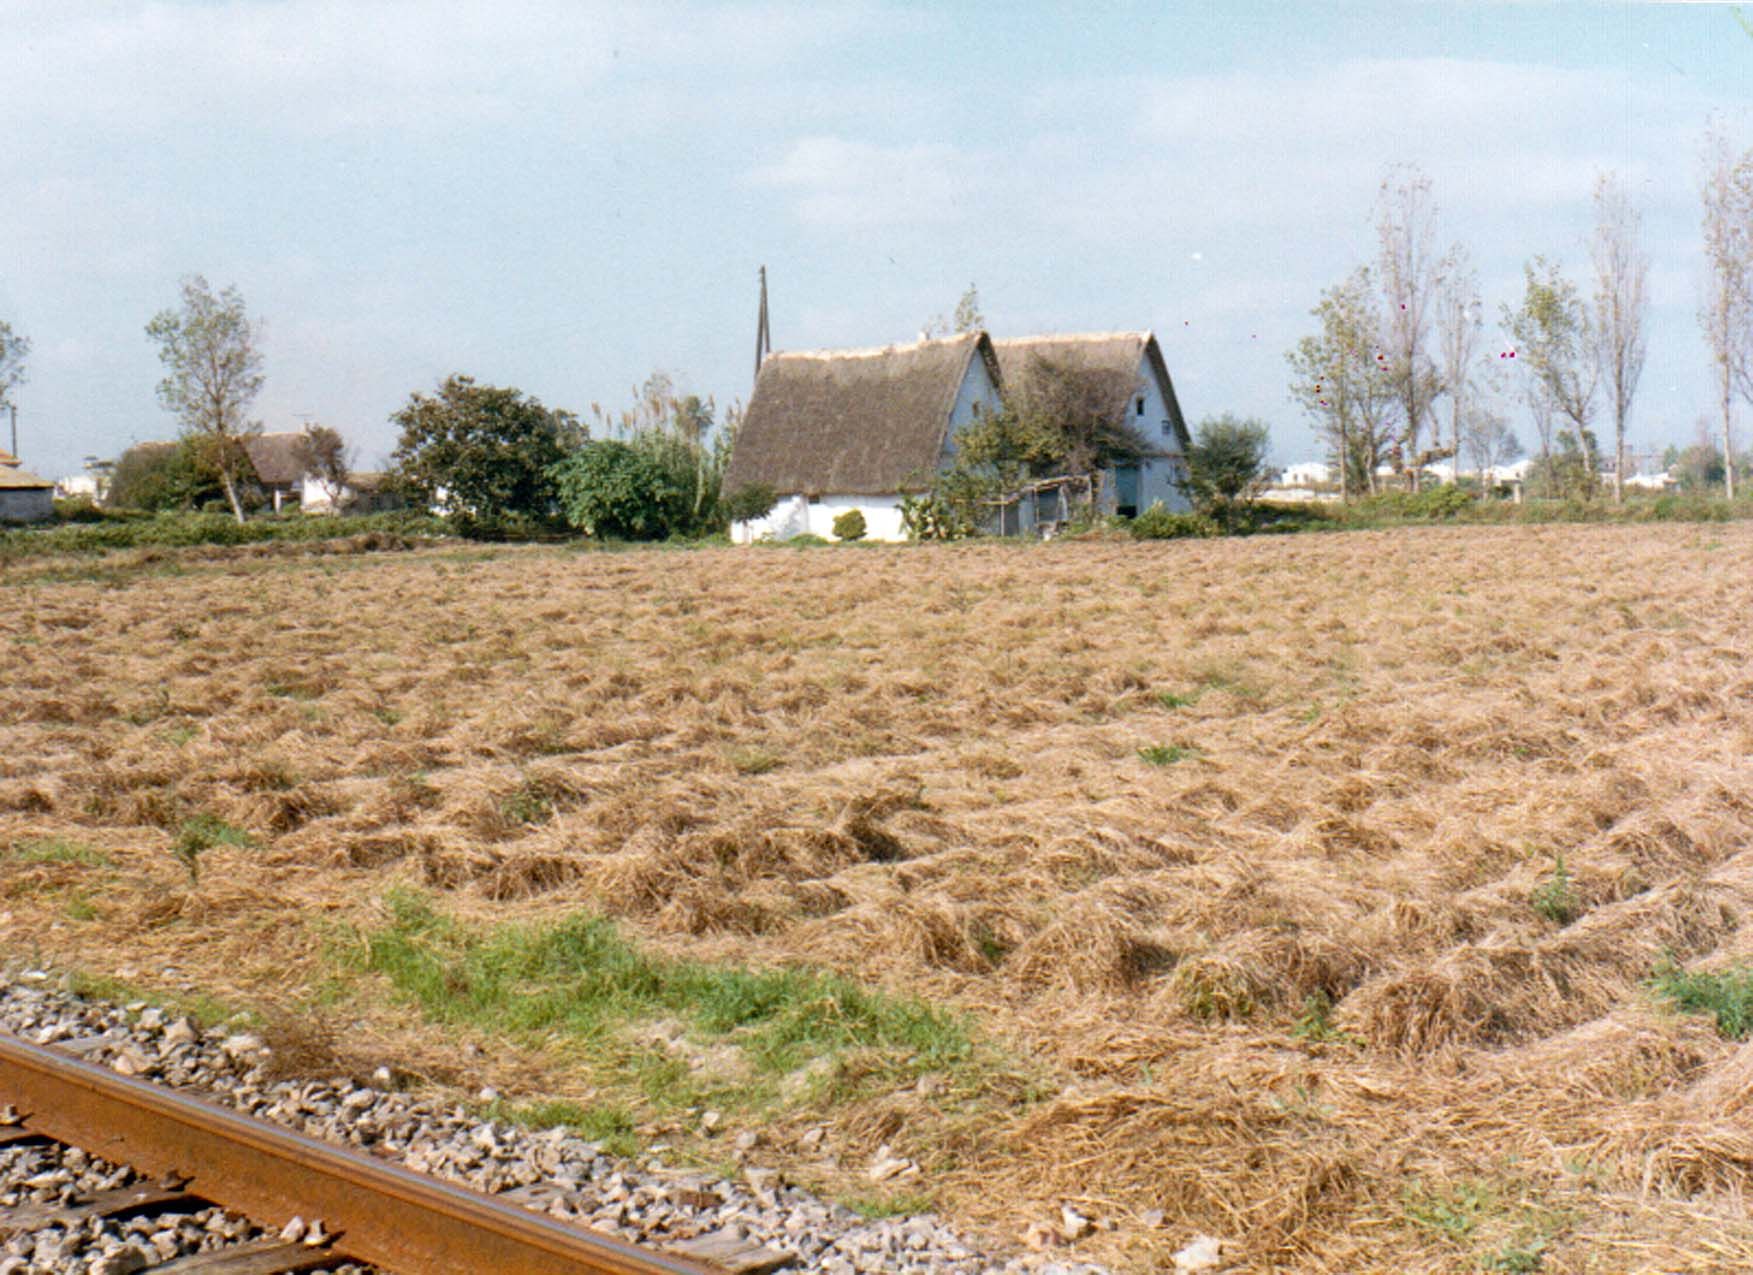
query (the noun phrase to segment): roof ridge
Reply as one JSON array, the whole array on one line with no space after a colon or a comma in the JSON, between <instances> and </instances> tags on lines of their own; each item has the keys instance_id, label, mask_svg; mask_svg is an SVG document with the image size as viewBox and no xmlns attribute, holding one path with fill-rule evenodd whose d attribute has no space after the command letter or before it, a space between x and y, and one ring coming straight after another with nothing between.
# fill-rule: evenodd
<instances>
[{"instance_id":1,"label":"roof ridge","mask_svg":"<svg viewBox=\"0 0 1753 1275\"><path fill-rule=\"evenodd\" d=\"M906 343L892 343L881 346L772 351L763 360L782 358L807 358L811 359L879 357L918 350L935 345L949 345L966 341L976 341L984 333L978 330L974 332L956 334L946 337L925 338Z\"/></svg>"},{"instance_id":2,"label":"roof ridge","mask_svg":"<svg viewBox=\"0 0 1753 1275\"><path fill-rule=\"evenodd\" d=\"M1045 333L1016 337L991 338L993 345L1017 345L1043 341L1064 342L1080 341L1085 342L1110 341L1125 339L1145 341L1153 334L1151 329L1098 332L1060 333Z\"/></svg>"}]
</instances>

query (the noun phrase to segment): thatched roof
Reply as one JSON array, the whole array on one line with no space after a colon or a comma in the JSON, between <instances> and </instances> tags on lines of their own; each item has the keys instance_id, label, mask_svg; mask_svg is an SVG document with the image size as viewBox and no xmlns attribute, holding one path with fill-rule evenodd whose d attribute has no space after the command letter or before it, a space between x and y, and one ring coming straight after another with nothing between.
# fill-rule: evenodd
<instances>
[{"instance_id":1,"label":"thatched roof","mask_svg":"<svg viewBox=\"0 0 1753 1275\"><path fill-rule=\"evenodd\" d=\"M950 415L973 359L983 359L995 383L998 375L990 341L983 332L904 345L858 350L774 353L764 361L725 476L727 492L762 482L782 494L893 494L938 469L949 432Z\"/></svg>"},{"instance_id":2,"label":"thatched roof","mask_svg":"<svg viewBox=\"0 0 1753 1275\"><path fill-rule=\"evenodd\" d=\"M46 480L23 469L20 461L5 450L0 450L0 489L51 489L55 486L52 481Z\"/></svg>"},{"instance_id":3,"label":"thatched roof","mask_svg":"<svg viewBox=\"0 0 1753 1275\"><path fill-rule=\"evenodd\" d=\"M244 440L244 447L260 482L268 486L282 486L300 483L306 471L297 456L297 444L303 435L296 431L251 435Z\"/></svg>"},{"instance_id":4,"label":"thatched roof","mask_svg":"<svg viewBox=\"0 0 1753 1275\"><path fill-rule=\"evenodd\" d=\"M1006 394L1026 390L1029 380L1041 364L1067 368L1098 379L1098 383L1111 390L1116 425L1129 423L1129 405L1140 388L1139 367L1145 361L1155 374L1184 455L1191 441L1158 342L1150 331L1079 334L1056 334L995 340L991 343L997 357Z\"/></svg>"}]
</instances>

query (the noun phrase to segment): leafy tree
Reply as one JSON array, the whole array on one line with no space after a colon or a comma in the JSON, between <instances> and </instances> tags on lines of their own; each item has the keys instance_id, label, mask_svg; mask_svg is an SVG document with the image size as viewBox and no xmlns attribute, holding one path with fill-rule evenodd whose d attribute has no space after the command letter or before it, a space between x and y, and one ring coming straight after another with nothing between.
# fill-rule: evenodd
<instances>
[{"instance_id":1,"label":"leafy tree","mask_svg":"<svg viewBox=\"0 0 1753 1275\"><path fill-rule=\"evenodd\" d=\"M26 360L31 348L31 341L21 333L17 333L6 321L0 321L0 409L4 409L13 402L12 391L26 380Z\"/></svg>"},{"instance_id":2,"label":"leafy tree","mask_svg":"<svg viewBox=\"0 0 1753 1275\"><path fill-rule=\"evenodd\" d=\"M1707 437L1683 449L1669 448L1670 455L1664 457L1665 467L1673 472L1682 490L1693 492L1703 492L1723 485L1726 471L1721 452Z\"/></svg>"},{"instance_id":3,"label":"leafy tree","mask_svg":"<svg viewBox=\"0 0 1753 1275\"><path fill-rule=\"evenodd\" d=\"M106 500L110 507L153 511L194 509L224 494L216 476L202 466L198 450L190 439L175 443L145 443L128 448L118 460L111 475Z\"/></svg>"},{"instance_id":4,"label":"leafy tree","mask_svg":"<svg viewBox=\"0 0 1753 1275\"><path fill-rule=\"evenodd\" d=\"M1036 471L1094 477L1100 470L1119 462L1136 461L1151 450L1132 424L1130 416L1116 406L1129 402L1137 386L1132 378L1035 355L1018 381L1006 387L1004 409L1016 416L1015 433Z\"/></svg>"},{"instance_id":5,"label":"leafy tree","mask_svg":"<svg viewBox=\"0 0 1753 1275\"><path fill-rule=\"evenodd\" d=\"M923 330L923 335L930 338L971 333L985 328L985 320L980 308L977 286L971 282L960 298L951 316L947 318L940 314L927 322Z\"/></svg>"},{"instance_id":6,"label":"leafy tree","mask_svg":"<svg viewBox=\"0 0 1753 1275\"><path fill-rule=\"evenodd\" d=\"M1227 530L1233 527L1238 512L1249 506L1263 486L1270 431L1264 422L1226 414L1200 422L1187 457L1188 474L1184 486L1199 509L1218 518Z\"/></svg>"},{"instance_id":7,"label":"leafy tree","mask_svg":"<svg viewBox=\"0 0 1753 1275\"><path fill-rule=\"evenodd\" d=\"M307 476L312 479L327 498L330 508L337 510L350 479L352 458L346 443L338 431L320 424L309 424L305 428L293 446L294 456Z\"/></svg>"},{"instance_id":8,"label":"leafy tree","mask_svg":"<svg viewBox=\"0 0 1753 1275\"><path fill-rule=\"evenodd\" d=\"M752 483L744 486L724 497L721 503L721 512L729 522L747 522L766 517L772 510L777 502L777 493L771 485L764 483Z\"/></svg>"},{"instance_id":9,"label":"leafy tree","mask_svg":"<svg viewBox=\"0 0 1753 1275\"><path fill-rule=\"evenodd\" d=\"M1572 493L1589 496L1598 468L1598 447L1590 424L1599 377L1590 317L1574 284L1565 278L1557 265L1538 255L1524 266L1525 293L1519 308L1502 307L1503 320L1514 341L1526 393L1542 438L1539 472L1548 480L1570 474L1564 466L1555 465L1551 439L1552 424L1560 424L1559 445L1571 460L1581 464L1587 482Z\"/></svg>"},{"instance_id":10,"label":"leafy tree","mask_svg":"<svg viewBox=\"0 0 1753 1275\"><path fill-rule=\"evenodd\" d=\"M666 484L688 491L688 500L669 531L674 535L699 535L723 530L730 520L721 506L723 476L741 419L741 409L733 403L721 425L715 421L716 405L713 399L678 394L668 374L657 370L633 391L633 405L612 417L594 403L592 410L599 434L625 442L646 455L667 475Z\"/></svg>"},{"instance_id":11,"label":"leafy tree","mask_svg":"<svg viewBox=\"0 0 1753 1275\"><path fill-rule=\"evenodd\" d=\"M599 539L651 540L665 538L686 522L691 492L650 453L621 440L588 441L550 470L568 523L586 534Z\"/></svg>"},{"instance_id":12,"label":"leafy tree","mask_svg":"<svg viewBox=\"0 0 1753 1275\"><path fill-rule=\"evenodd\" d=\"M1362 266L1338 284L1325 290L1311 314L1320 322L1320 333L1303 338L1287 356L1293 373L1292 396L1313 416L1340 476L1342 498L1377 490L1377 472L1392 441L1397 393L1386 371L1377 341L1379 322L1375 306L1376 287L1370 267Z\"/></svg>"},{"instance_id":13,"label":"leafy tree","mask_svg":"<svg viewBox=\"0 0 1753 1275\"><path fill-rule=\"evenodd\" d=\"M147 324L146 333L156 344L167 373L156 389L161 405L175 414L200 451L203 465L217 475L234 516L240 524L244 518L239 491L250 469L242 440L260 430L260 423L248 420L246 415L263 382L260 324L249 321L242 296L233 285L216 294L201 275L190 275L181 282L182 306L161 311Z\"/></svg>"},{"instance_id":14,"label":"leafy tree","mask_svg":"<svg viewBox=\"0 0 1753 1275\"><path fill-rule=\"evenodd\" d=\"M584 436L576 417L563 409L550 409L517 389L480 385L467 375L448 376L434 396L413 392L407 404L389 419L402 431L390 463L399 485L417 504L432 505L441 492L454 522L467 532L493 535L511 524L547 522L555 513L558 495L552 470Z\"/></svg>"}]
</instances>

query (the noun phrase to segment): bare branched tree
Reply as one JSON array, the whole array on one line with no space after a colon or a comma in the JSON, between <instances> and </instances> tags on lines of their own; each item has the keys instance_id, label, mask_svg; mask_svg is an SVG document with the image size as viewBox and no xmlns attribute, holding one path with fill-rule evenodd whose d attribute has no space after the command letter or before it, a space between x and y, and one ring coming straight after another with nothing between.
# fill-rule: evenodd
<instances>
[{"instance_id":1,"label":"bare branched tree","mask_svg":"<svg viewBox=\"0 0 1753 1275\"><path fill-rule=\"evenodd\" d=\"M182 306L159 312L145 328L156 344L167 373L156 389L162 406L178 415L188 437L196 443L205 464L218 475L236 520L244 521L238 490L249 463L242 441L261 427L245 415L263 383L260 325L249 321L241 294L232 286L215 295L204 278L195 274L181 281Z\"/></svg>"},{"instance_id":2,"label":"bare branched tree","mask_svg":"<svg viewBox=\"0 0 1753 1275\"><path fill-rule=\"evenodd\" d=\"M1454 476L1459 477L1463 425L1469 411L1482 329L1482 306L1477 275L1464 248L1457 244L1449 253L1447 274L1439 288L1436 304L1438 375L1449 400L1451 419L1450 444L1454 461Z\"/></svg>"},{"instance_id":3,"label":"bare branched tree","mask_svg":"<svg viewBox=\"0 0 1753 1275\"><path fill-rule=\"evenodd\" d=\"M1597 177L1594 195L1596 220L1591 247L1595 284L1593 333L1599 362L1613 416L1615 455L1614 500L1621 504L1626 465L1625 426L1645 361L1648 259L1641 246L1641 215L1616 177L1605 172Z\"/></svg>"},{"instance_id":4,"label":"bare branched tree","mask_svg":"<svg viewBox=\"0 0 1753 1275\"><path fill-rule=\"evenodd\" d=\"M1733 401L1737 393L1753 402L1753 149L1736 154L1719 125L1707 134L1701 191L1707 272L1698 317L1711 351L1719 410L1726 491L1732 500L1735 487L1733 448Z\"/></svg>"},{"instance_id":5,"label":"bare branched tree","mask_svg":"<svg viewBox=\"0 0 1753 1275\"><path fill-rule=\"evenodd\" d=\"M1446 271L1446 260L1438 257L1434 248L1437 211L1428 177L1415 165L1394 165L1381 182L1375 220L1379 245L1378 271L1385 307L1382 338L1389 374L1395 386L1401 409L1401 456L1415 491L1424 457L1418 443L1441 382L1428 347L1433 306Z\"/></svg>"},{"instance_id":6,"label":"bare branched tree","mask_svg":"<svg viewBox=\"0 0 1753 1275\"><path fill-rule=\"evenodd\" d=\"M1488 472L1517 459L1523 454L1521 444L1502 413L1486 400L1477 399L1469 403L1461 425L1463 451L1479 476L1482 486L1488 483Z\"/></svg>"}]
</instances>

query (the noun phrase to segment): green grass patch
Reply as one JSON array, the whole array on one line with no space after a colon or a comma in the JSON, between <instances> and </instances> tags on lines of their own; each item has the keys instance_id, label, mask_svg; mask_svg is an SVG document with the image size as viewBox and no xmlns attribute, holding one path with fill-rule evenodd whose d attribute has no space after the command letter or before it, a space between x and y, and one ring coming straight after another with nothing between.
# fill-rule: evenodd
<instances>
[{"instance_id":1,"label":"green grass patch","mask_svg":"<svg viewBox=\"0 0 1753 1275\"><path fill-rule=\"evenodd\" d=\"M527 780L499 801L499 812L505 823L514 827L539 825L551 819L555 811L554 794L548 785L539 780Z\"/></svg>"},{"instance_id":2,"label":"green grass patch","mask_svg":"<svg viewBox=\"0 0 1753 1275\"><path fill-rule=\"evenodd\" d=\"M1198 749L1192 747L1177 745L1148 745L1140 747L1136 750L1140 759L1152 766L1167 766L1198 755Z\"/></svg>"},{"instance_id":3,"label":"green grass patch","mask_svg":"<svg viewBox=\"0 0 1753 1275\"><path fill-rule=\"evenodd\" d=\"M1513 1173L1499 1179L1471 1178L1435 1184L1415 1182L1402 1191L1401 1206L1407 1223L1469 1252L1475 1270L1503 1272L1536 1272L1543 1268L1545 1254L1559 1234L1575 1220L1575 1215L1544 1202L1532 1183Z\"/></svg>"},{"instance_id":4,"label":"green grass patch","mask_svg":"<svg viewBox=\"0 0 1753 1275\"><path fill-rule=\"evenodd\" d=\"M192 885L199 882L200 856L208 850L218 846L249 847L255 843L247 832L232 825L207 812L201 812L183 822L177 838L171 848L171 853L186 868Z\"/></svg>"},{"instance_id":5,"label":"green grass patch","mask_svg":"<svg viewBox=\"0 0 1753 1275\"><path fill-rule=\"evenodd\" d=\"M638 1153L641 1145L635 1131L636 1119L626 1107L616 1104L584 1104L561 1100L548 1100L528 1103L495 1102L482 1113L489 1118L504 1120L530 1129L541 1130L563 1127L585 1139L599 1144L608 1154L628 1159Z\"/></svg>"},{"instance_id":6,"label":"green grass patch","mask_svg":"<svg viewBox=\"0 0 1753 1275\"><path fill-rule=\"evenodd\" d=\"M727 760L734 770L743 775L758 775L767 773L776 769L782 764L782 758L779 754L757 747L732 748L726 755Z\"/></svg>"},{"instance_id":7,"label":"green grass patch","mask_svg":"<svg viewBox=\"0 0 1753 1275\"><path fill-rule=\"evenodd\" d=\"M1537 913L1559 925L1567 925L1582 912L1581 900L1572 887L1572 878L1566 867L1562 854L1556 854L1551 872L1530 894L1530 904Z\"/></svg>"},{"instance_id":8,"label":"green grass patch","mask_svg":"<svg viewBox=\"0 0 1753 1275\"><path fill-rule=\"evenodd\" d=\"M14 842L5 856L12 862L26 864L69 864L93 867L112 867L114 862L107 854L76 840L60 837L49 837Z\"/></svg>"},{"instance_id":9,"label":"green grass patch","mask_svg":"<svg viewBox=\"0 0 1753 1275\"><path fill-rule=\"evenodd\" d=\"M353 959L364 970L383 976L399 997L417 1006L429 1021L557 1044L579 1051L609 1080L659 1106L676 1106L704 1098L733 1099L728 1106L759 1104L779 1093L779 1080L808 1066L834 1064L857 1055L860 1073L904 1083L927 1071L967 1067L975 1052L970 1033L959 1017L915 1000L884 995L835 973L806 968L747 969L658 956L641 951L604 918L581 914L546 923L469 927L434 911L422 896L400 891L387 896L388 922L359 936ZM687 1047L678 1051L637 1038L637 1027L676 1023ZM734 1059L696 1068L688 1051L734 1046Z\"/></svg>"},{"instance_id":10,"label":"green grass patch","mask_svg":"<svg viewBox=\"0 0 1753 1275\"><path fill-rule=\"evenodd\" d=\"M898 1193L889 1195L849 1196L840 1197L838 1202L860 1216L872 1220L911 1216L933 1212L935 1206L931 1196L915 1193Z\"/></svg>"},{"instance_id":11,"label":"green grass patch","mask_svg":"<svg viewBox=\"0 0 1753 1275\"><path fill-rule=\"evenodd\" d=\"M158 1007L173 1017L188 1017L201 1029L225 1023L253 1027L260 1024L259 1016L204 992L165 991L126 979L75 969L68 973L68 988L75 996L116 1005L126 1005L139 1002Z\"/></svg>"},{"instance_id":12,"label":"green grass patch","mask_svg":"<svg viewBox=\"0 0 1753 1275\"><path fill-rule=\"evenodd\" d=\"M1656 970L1649 982L1651 988L1684 1012L1709 1014L1714 1017L1718 1032L1726 1038L1744 1042L1753 1032L1753 967L1741 966L1716 973L1688 972L1665 960Z\"/></svg>"}]
</instances>

